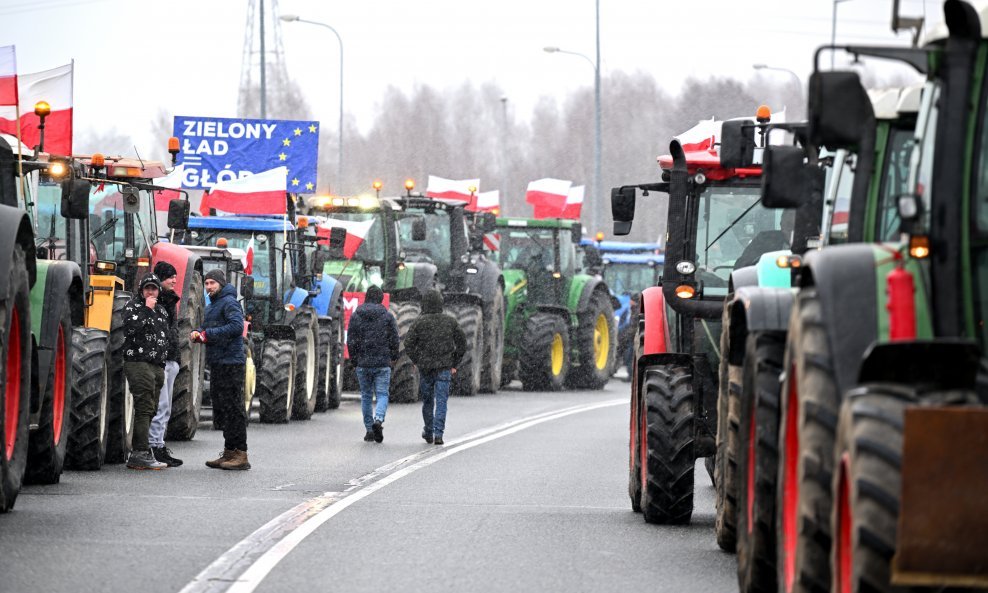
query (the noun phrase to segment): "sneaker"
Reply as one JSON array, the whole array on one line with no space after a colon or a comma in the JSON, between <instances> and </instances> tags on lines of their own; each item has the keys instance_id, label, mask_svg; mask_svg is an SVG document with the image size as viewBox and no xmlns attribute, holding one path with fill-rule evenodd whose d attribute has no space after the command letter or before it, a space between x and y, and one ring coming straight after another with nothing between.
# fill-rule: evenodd
<instances>
[{"instance_id":1,"label":"sneaker","mask_svg":"<svg viewBox=\"0 0 988 593\"><path fill-rule=\"evenodd\" d=\"M381 420L375 420L372 426L373 436L375 442L379 443L383 442L383 426Z\"/></svg>"},{"instance_id":2,"label":"sneaker","mask_svg":"<svg viewBox=\"0 0 988 593\"><path fill-rule=\"evenodd\" d=\"M150 450L140 451L135 450L130 453L126 466L131 469L144 470L160 470L168 467L166 463L157 461Z\"/></svg>"},{"instance_id":3,"label":"sneaker","mask_svg":"<svg viewBox=\"0 0 988 593\"><path fill-rule=\"evenodd\" d=\"M167 447L163 446L161 447L152 447L151 449L152 453L157 461L165 463L169 467L178 467L184 464L182 460L174 457L171 451Z\"/></svg>"},{"instance_id":4,"label":"sneaker","mask_svg":"<svg viewBox=\"0 0 988 593\"><path fill-rule=\"evenodd\" d=\"M435 436L433 443L436 445L443 445L444 443L442 436L437 436L436 438Z\"/></svg>"},{"instance_id":5,"label":"sneaker","mask_svg":"<svg viewBox=\"0 0 988 593\"><path fill-rule=\"evenodd\" d=\"M423 432L421 436L428 444L432 444L434 441L433 435L425 432Z\"/></svg>"},{"instance_id":6,"label":"sneaker","mask_svg":"<svg viewBox=\"0 0 988 593\"><path fill-rule=\"evenodd\" d=\"M373 432L369 431L367 431L364 436L363 440L367 442L372 442L375 440L375 436Z\"/></svg>"}]
</instances>

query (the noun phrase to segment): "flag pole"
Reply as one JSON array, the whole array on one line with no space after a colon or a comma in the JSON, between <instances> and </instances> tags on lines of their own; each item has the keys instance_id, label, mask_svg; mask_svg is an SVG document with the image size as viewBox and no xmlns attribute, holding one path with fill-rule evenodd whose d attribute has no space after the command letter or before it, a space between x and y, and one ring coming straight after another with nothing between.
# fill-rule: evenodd
<instances>
[{"instance_id":1,"label":"flag pole","mask_svg":"<svg viewBox=\"0 0 988 593\"><path fill-rule=\"evenodd\" d=\"M23 170L22 134L21 127L19 103L19 91L16 70L16 48L14 48L14 57L15 71L14 75L15 89L15 116L17 123L16 128L18 160L18 175L20 179L22 191L22 195L25 203L25 210L30 210L30 205L28 202L27 185ZM32 220L36 222L36 216L31 216Z\"/></svg>"}]
</instances>

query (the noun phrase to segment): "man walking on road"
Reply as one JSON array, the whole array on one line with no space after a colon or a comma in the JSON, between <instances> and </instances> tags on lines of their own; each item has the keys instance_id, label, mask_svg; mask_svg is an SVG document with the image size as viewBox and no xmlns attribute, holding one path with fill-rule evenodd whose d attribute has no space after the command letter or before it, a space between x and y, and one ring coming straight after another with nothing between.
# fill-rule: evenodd
<instances>
[{"instance_id":1,"label":"man walking on road","mask_svg":"<svg viewBox=\"0 0 988 593\"><path fill-rule=\"evenodd\" d=\"M384 293L380 287L372 286L366 292L365 302L357 308L350 320L347 337L347 344L349 355L355 366L361 393L361 405L365 430L365 441L383 442L383 425L387 409L392 365L397 360L399 352L399 336L395 319L383 304ZM375 394L377 399L376 409L372 409Z\"/></svg>"},{"instance_id":2,"label":"man walking on road","mask_svg":"<svg viewBox=\"0 0 988 593\"><path fill-rule=\"evenodd\" d=\"M210 369L210 388L213 405L223 418L224 449L219 458L206 462L207 467L228 470L250 470L247 451L247 413L244 403L244 386L246 366L246 355L243 337L244 329L244 315L234 286L227 283L225 275L221 270L213 269L205 275L205 288L210 298L210 303L206 309L202 328L192 332L190 339L206 344L206 361Z\"/></svg>"},{"instance_id":3,"label":"man walking on road","mask_svg":"<svg viewBox=\"0 0 988 593\"><path fill-rule=\"evenodd\" d=\"M177 305L180 299L174 290L177 279L177 270L168 262L160 262L154 266L154 273L160 280L161 288L157 302L164 307L168 317L168 348L164 371L164 384L160 392L157 411L151 422L149 433L149 443L155 459L166 464L170 467L182 466L182 460L174 457L169 449L165 446L164 437L171 414L171 409L175 379L179 371L179 349L177 323Z\"/></svg>"},{"instance_id":4,"label":"man walking on road","mask_svg":"<svg viewBox=\"0 0 988 593\"><path fill-rule=\"evenodd\" d=\"M423 403L422 413L424 424L422 438L428 443L442 445L451 379L466 351L466 338L456 319L443 313L443 299L439 290L431 289L422 298L422 314L412 325L405 337L405 348L420 374L420 393Z\"/></svg>"},{"instance_id":5,"label":"man walking on road","mask_svg":"<svg viewBox=\"0 0 988 593\"><path fill-rule=\"evenodd\" d=\"M168 348L168 316L166 310L158 301L161 285L157 276L150 274L140 281L138 292L123 309L124 329L124 373L133 397L134 417L132 444L133 449L127 461L127 468L158 470L166 468L167 464L156 460L149 447L148 433L151 421L157 409L159 396L164 382L164 370Z\"/></svg>"}]
</instances>

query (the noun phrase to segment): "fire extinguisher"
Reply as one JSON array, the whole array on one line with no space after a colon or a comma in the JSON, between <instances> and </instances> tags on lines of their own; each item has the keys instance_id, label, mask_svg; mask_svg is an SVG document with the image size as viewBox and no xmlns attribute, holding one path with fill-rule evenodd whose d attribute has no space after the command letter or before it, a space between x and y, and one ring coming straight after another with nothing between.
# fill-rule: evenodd
<instances>
[{"instance_id":1,"label":"fire extinguisher","mask_svg":"<svg viewBox=\"0 0 988 593\"><path fill-rule=\"evenodd\" d=\"M916 338L916 322L915 301L914 297L915 287L912 275L904 269L901 259L897 258L896 267L887 275L886 282L887 301L886 308L889 314L889 337L891 341L902 340L911 340Z\"/></svg>"}]
</instances>

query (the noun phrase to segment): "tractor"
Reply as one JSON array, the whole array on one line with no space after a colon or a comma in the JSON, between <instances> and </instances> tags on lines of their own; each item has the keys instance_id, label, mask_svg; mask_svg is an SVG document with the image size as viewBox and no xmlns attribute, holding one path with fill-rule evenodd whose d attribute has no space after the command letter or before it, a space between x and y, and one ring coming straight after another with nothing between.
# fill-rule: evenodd
<instances>
[{"instance_id":1,"label":"tractor","mask_svg":"<svg viewBox=\"0 0 988 593\"><path fill-rule=\"evenodd\" d=\"M500 239L500 261L507 299L505 325L505 343L501 382L504 386L517 377L525 390L560 390L564 388L602 389L611 376L615 359L614 320L615 300L603 280L577 271L577 255L575 247L580 242L582 231L580 223L572 220L550 219L498 218L496 224Z\"/></svg>"}]
</instances>

